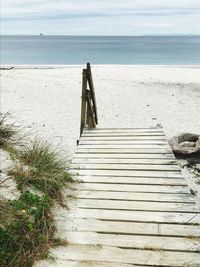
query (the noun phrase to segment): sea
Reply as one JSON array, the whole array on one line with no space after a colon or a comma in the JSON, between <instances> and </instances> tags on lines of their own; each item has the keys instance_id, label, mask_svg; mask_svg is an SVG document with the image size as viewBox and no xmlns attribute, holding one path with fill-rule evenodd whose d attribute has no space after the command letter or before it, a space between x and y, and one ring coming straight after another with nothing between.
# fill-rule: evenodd
<instances>
[{"instance_id":1,"label":"sea","mask_svg":"<svg viewBox=\"0 0 200 267\"><path fill-rule=\"evenodd\" d=\"M93 64L148 64L155 65L159 64L163 65L174 64L184 65L191 64L200 64L200 36L47 36L42 34L37 36L17 36L5 35L1 36L1 65L24 64L38 65L43 64L47 65L56 64L68 64L72 65L83 64L90 62Z\"/></svg>"}]
</instances>

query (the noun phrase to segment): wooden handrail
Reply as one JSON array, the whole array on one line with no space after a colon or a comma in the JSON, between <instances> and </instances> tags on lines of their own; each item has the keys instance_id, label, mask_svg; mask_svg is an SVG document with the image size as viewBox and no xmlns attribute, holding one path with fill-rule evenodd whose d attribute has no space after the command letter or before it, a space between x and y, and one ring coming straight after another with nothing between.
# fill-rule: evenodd
<instances>
[{"instance_id":1,"label":"wooden handrail","mask_svg":"<svg viewBox=\"0 0 200 267\"><path fill-rule=\"evenodd\" d=\"M81 108L81 116L80 135L81 135L85 127L90 128L95 128L98 123L97 109L95 93L91 70L90 63L87 63L87 68L83 69L82 78L82 89Z\"/></svg>"}]
</instances>

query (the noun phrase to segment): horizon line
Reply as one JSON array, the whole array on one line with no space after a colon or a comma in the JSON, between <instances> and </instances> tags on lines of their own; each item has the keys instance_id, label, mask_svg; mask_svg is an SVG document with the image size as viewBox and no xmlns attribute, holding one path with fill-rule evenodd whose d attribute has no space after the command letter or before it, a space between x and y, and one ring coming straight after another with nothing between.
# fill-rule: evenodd
<instances>
[{"instance_id":1,"label":"horizon line","mask_svg":"<svg viewBox=\"0 0 200 267\"><path fill-rule=\"evenodd\" d=\"M60 36L77 37L137 37L154 36L200 36L200 33L194 34L193 33L179 34L177 33L173 34L167 33L169 34L147 34L125 35L81 35L63 34L51 34L40 33L36 34L0 34L0 36L38 36L42 37L49 36Z\"/></svg>"}]
</instances>

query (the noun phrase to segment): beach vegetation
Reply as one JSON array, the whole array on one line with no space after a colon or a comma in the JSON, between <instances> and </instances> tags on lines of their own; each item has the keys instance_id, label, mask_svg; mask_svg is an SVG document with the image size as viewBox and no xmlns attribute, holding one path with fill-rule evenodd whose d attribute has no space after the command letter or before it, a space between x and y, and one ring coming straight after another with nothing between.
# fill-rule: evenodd
<instances>
[{"instance_id":1,"label":"beach vegetation","mask_svg":"<svg viewBox=\"0 0 200 267\"><path fill-rule=\"evenodd\" d=\"M17 132L15 126L11 124L8 124L7 121L9 117L9 113L0 113L0 148L4 148L10 144L13 140L13 139Z\"/></svg>"},{"instance_id":2,"label":"beach vegetation","mask_svg":"<svg viewBox=\"0 0 200 267\"><path fill-rule=\"evenodd\" d=\"M9 175L11 175L16 181L19 189L22 190L30 186L39 191L48 195L52 199L57 200L61 205L63 202L63 196L62 192L63 186L74 181L67 169L67 162L62 159L57 151L51 145L46 142L38 140L36 140L30 143L25 144L18 149L15 153L15 155L19 163L15 165L15 167L9 171Z\"/></svg>"},{"instance_id":3,"label":"beach vegetation","mask_svg":"<svg viewBox=\"0 0 200 267\"><path fill-rule=\"evenodd\" d=\"M52 210L56 203L64 206L63 189L68 186L74 181L68 169L68 165L61 155L53 146L42 140L25 140L19 144L10 142L15 134L14 126L5 125L5 118L2 118L0 124L1 136L3 139L1 148L7 150L10 154L13 161L13 167L8 171L7 175L16 181L20 196L16 199L12 200L4 199L0 199L0 216L1 220L0 225L0 266L5 267L31 267L37 259L51 258L49 250L52 246L61 245L67 245L66 241L56 237L56 229ZM9 151L6 147L9 142Z\"/></svg>"}]
</instances>

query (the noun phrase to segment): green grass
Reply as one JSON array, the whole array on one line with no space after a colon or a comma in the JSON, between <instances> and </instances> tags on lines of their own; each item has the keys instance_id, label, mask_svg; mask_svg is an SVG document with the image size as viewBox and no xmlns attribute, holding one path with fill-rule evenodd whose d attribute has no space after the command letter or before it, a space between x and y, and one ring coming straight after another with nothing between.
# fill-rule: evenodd
<instances>
[{"instance_id":1,"label":"green grass","mask_svg":"<svg viewBox=\"0 0 200 267\"><path fill-rule=\"evenodd\" d=\"M0 113L0 148L4 148L10 144L13 140L13 138L16 134L16 129L13 125L9 124L7 124L7 121L9 117L9 113L4 113L6 114Z\"/></svg>"},{"instance_id":2,"label":"green grass","mask_svg":"<svg viewBox=\"0 0 200 267\"><path fill-rule=\"evenodd\" d=\"M46 142L39 141L35 141L30 144L24 145L15 153L16 157L20 162L20 164L17 164L13 169L9 171L9 175L13 176L18 184L18 188L22 189L29 186L46 194L51 198L61 203L63 199L62 191L63 187L66 183L73 182L73 180L67 169L67 165L65 161L62 160L54 148Z\"/></svg>"},{"instance_id":3,"label":"green grass","mask_svg":"<svg viewBox=\"0 0 200 267\"><path fill-rule=\"evenodd\" d=\"M55 202L64 205L63 196L63 189L74 181L68 170L67 163L59 153L51 145L44 141L22 142L20 137L20 142L13 142L16 132L15 127L11 125L6 124L7 114L0 118L0 147L10 153L11 158L14 162L14 167L8 171L8 175L12 177L17 182L17 186L21 194L19 198L11 201L7 200L0 200L0 262L0 266L5 267L28 267L33 265L34 261L49 257L49 248L56 245L67 245L66 241L55 238L55 228L53 216L51 210Z\"/></svg>"},{"instance_id":4,"label":"green grass","mask_svg":"<svg viewBox=\"0 0 200 267\"><path fill-rule=\"evenodd\" d=\"M61 241L54 239L55 228L51 211L52 203L51 199L46 195L42 196L38 196L27 191L25 191L17 200L7 201L0 201L0 215L2 219L0 227L0 238L1 242L0 251L0 266L25 267L32 266L35 260L45 258L48 256L48 248Z\"/></svg>"}]
</instances>

